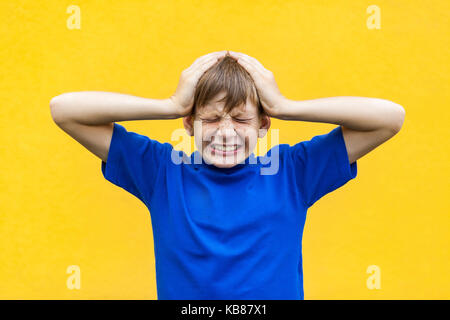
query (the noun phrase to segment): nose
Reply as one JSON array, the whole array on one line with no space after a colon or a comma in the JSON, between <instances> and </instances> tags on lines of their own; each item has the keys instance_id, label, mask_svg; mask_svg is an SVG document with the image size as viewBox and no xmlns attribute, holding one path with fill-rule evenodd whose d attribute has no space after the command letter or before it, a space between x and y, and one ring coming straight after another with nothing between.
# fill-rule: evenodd
<instances>
[{"instance_id":1,"label":"nose","mask_svg":"<svg viewBox=\"0 0 450 320\"><path fill-rule=\"evenodd\" d=\"M230 117L225 117L221 119L218 126L219 126L219 129L223 130L230 129L234 129L234 126L232 121Z\"/></svg>"},{"instance_id":2,"label":"nose","mask_svg":"<svg viewBox=\"0 0 450 320\"><path fill-rule=\"evenodd\" d=\"M231 119L232 118L226 117L228 118L222 118L219 123L218 127L219 127L216 133L216 135L219 141L220 140L222 139L225 140L220 142L226 143L227 141L230 142L237 136L236 132L234 129L234 125Z\"/></svg>"},{"instance_id":3,"label":"nose","mask_svg":"<svg viewBox=\"0 0 450 320\"><path fill-rule=\"evenodd\" d=\"M228 116L229 117L225 117L221 119L220 120L218 127L219 125L219 127L218 131L222 131L224 132L231 131L229 132L234 131L234 127L233 120Z\"/></svg>"}]
</instances>

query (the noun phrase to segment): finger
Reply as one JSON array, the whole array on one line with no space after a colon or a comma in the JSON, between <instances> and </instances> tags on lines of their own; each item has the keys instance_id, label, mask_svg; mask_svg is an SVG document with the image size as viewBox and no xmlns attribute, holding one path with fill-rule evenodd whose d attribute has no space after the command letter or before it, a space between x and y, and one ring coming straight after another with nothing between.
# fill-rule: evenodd
<instances>
[{"instance_id":1,"label":"finger","mask_svg":"<svg viewBox=\"0 0 450 320\"><path fill-rule=\"evenodd\" d=\"M238 63L248 72L255 82L256 82L256 80L262 76L259 70L252 64L248 62L241 59L237 61L239 62Z\"/></svg>"},{"instance_id":2,"label":"finger","mask_svg":"<svg viewBox=\"0 0 450 320\"><path fill-rule=\"evenodd\" d=\"M208 60L212 57L220 57L225 55L226 53L226 51L220 51L216 52L213 52L200 57L196 59L192 65L189 67L194 67L194 68Z\"/></svg>"},{"instance_id":3,"label":"finger","mask_svg":"<svg viewBox=\"0 0 450 320\"><path fill-rule=\"evenodd\" d=\"M230 51L231 54L238 58L238 62L241 60L245 61L248 63L249 63L255 67L261 74L266 74L271 72L265 68L264 67L258 60L245 54L237 52Z\"/></svg>"},{"instance_id":4,"label":"finger","mask_svg":"<svg viewBox=\"0 0 450 320\"><path fill-rule=\"evenodd\" d=\"M255 59L251 57L244 55L243 55L240 59L249 63L257 69L261 74L265 74L269 73L269 71L263 67L261 63ZM239 63L239 60L238 61Z\"/></svg>"},{"instance_id":5,"label":"finger","mask_svg":"<svg viewBox=\"0 0 450 320\"><path fill-rule=\"evenodd\" d=\"M259 67L255 64L247 59L248 58L242 57L240 56L238 59L238 63L244 67L250 74L254 79L262 75L262 73Z\"/></svg>"},{"instance_id":6,"label":"finger","mask_svg":"<svg viewBox=\"0 0 450 320\"><path fill-rule=\"evenodd\" d=\"M220 58L221 57L216 56L212 56L210 59L206 60L200 64L198 66L197 64L196 70L205 71L217 62Z\"/></svg>"},{"instance_id":7,"label":"finger","mask_svg":"<svg viewBox=\"0 0 450 320\"><path fill-rule=\"evenodd\" d=\"M257 65L261 68L265 70L266 70L262 64L255 58L250 56L243 53L237 53L238 55L248 59L249 60Z\"/></svg>"},{"instance_id":8,"label":"finger","mask_svg":"<svg viewBox=\"0 0 450 320\"><path fill-rule=\"evenodd\" d=\"M223 55L218 53L213 53L202 57L196 60L191 66L186 69L187 72L195 72L199 67L205 63L207 63L212 60L218 61L217 60Z\"/></svg>"},{"instance_id":9,"label":"finger","mask_svg":"<svg viewBox=\"0 0 450 320\"><path fill-rule=\"evenodd\" d=\"M192 75L191 74L195 76L195 78L199 78L202 74L212 66L218 61L219 57L213 56L207 60L202 62L202 63L192 67L188 72L189 75Z\"/></svg>"},{"instance_id":10,"label":"finger","mask_svg":"<svg viewBox=\"0 0 450 320\"><path fill-rule=\"evenodd\" d=\"M200 57L196 59L196 62L204 60L209 58L213 56L217 56L224 55L226 54L226 50L222 50L224 51L218 51L209 53Z\"/></svg>"}]
</instances>

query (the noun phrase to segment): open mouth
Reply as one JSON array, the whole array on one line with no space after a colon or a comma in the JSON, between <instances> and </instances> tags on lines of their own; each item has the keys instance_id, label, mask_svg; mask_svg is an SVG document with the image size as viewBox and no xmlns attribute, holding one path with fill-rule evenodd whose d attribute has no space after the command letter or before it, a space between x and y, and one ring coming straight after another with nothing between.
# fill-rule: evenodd
<instances>
[{"instance_id":1,"label":"open mouth","mask_svg":"<svg viewBox=\"0 0 450 320\"><path fill-rule=\"evenodd\" d=\"M237 154L237 153L242 147L242 145L233 145L225 146L216 144L211 146L211 153L214 155L218 155L227 156Z\"/></svg>"}]
</instances>

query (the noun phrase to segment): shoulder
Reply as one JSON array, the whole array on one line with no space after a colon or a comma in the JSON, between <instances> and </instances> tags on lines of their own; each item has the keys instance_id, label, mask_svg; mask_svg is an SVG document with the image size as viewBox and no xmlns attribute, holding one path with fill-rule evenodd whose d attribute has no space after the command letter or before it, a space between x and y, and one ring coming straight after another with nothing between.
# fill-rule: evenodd
<instances>
[{"instance_id":1,"label":"shoulder","mask_svg":"<svg viewBox=\"0 0 450 320\"><path fill-rule=\"evenodd\" d=\"M122 150L123 154L128 156L143 157L150 157L153 159L170 159L170 154L173 148L171 144L167 142L161 142L155 139L153 139L143 134L128 130L122 125L114 123L114 129L111 144L112 148L118 150Z\"/></svg>"}]
</instances>

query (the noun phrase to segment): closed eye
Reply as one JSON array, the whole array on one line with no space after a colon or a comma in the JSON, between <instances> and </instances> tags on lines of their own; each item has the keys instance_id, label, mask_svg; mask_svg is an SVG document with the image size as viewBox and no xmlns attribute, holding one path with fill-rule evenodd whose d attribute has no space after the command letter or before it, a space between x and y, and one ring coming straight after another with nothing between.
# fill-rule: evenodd
<instances>
[{"instance_id":1,"label":"closed eye","mask_svg":"<svg viewBox=\"0 0 450 320\"><path fill-rule=\"evenodd\" d=\"M218 118L214 118L216 119L202 119L203 121L209 123L213 122L218 121Z\"/></svg>"},{"instance_id":2,"label":"closed eye","mask_svg":"<svg viewBox=\"0 0 450 320\"><path fill-rule=\"evenodd\" d=\"M219 120L219 118L215 118L213 119L202 119L202 121L209 123L215 122ZM242 119L234 118L235 121L242 123L250 121L252 119Z\"/></svg>"},{"instance_id":3,"label":"closed eye","mask_svg":"<svg viewBox=\"0 0 450 320\"><path fill-rule=\"evenodd\" d=\"M235 118L235 121L240 122L246 122L252 120L250 119L239 119Z\"/></svg>"}]
</instances>

